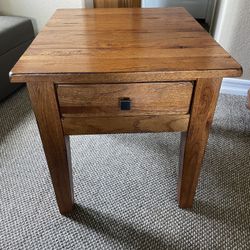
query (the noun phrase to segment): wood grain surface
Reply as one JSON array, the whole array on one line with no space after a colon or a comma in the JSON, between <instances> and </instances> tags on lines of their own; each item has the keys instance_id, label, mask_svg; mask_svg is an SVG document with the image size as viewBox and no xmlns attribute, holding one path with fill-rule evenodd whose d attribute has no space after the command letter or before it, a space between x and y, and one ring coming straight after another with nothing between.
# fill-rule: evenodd
<instances>
[{"instance_id":1,"label":"wood grain surface","mask_svg":"<svg viewBox=\"0 0 250 250\"><path fill-rule=\"evenodd\" d=\"M80 116L84 117L95 116L130 116L145 115L176 114L187 114L189 111L193 88L193 84L190 82L173 82L171 83L152 83L104 84L67 85L58 85L57 90L59 104L61 113L63 117L73 117ZM129 98L131 102L131 109L126 111L120 109L119 103L121 98Z\"/></svg>"},{"instance_id":2,"label":"wood grain surface","mask_svg":"<svg viewBox=\"0 0 250 250\"><path fill-rule=\"evenodd\" d=\"M45 84L28 84L29 95L32 103L32 107L36 117L48 165L52 181L54 188L59 209L62 214L66 213L72 210L74 200L73 195L73 186L71 166L71 158L69 141L69 137L64 135L61 122L53 83L47 83Z\"/></svg>"},{"instance_id":3,"label":"wood grain surface","mask_svg":"<svg viewBox=\"0 0 250 250\"><path fill-rule=\"evenodd\" d=\"M188 126L189 119L190 115L177 115L145 116L141 115L141 116L115 117L97 117L63 118L62 121L63 130L66 135L94 134L109 134L122 133L161 132L177 132L186 131Z\"/></svg>"},{"instance_id":4,"label":"wood grain surface","mask_svg":"<svg viewBox=\"0 0 250 250\"><path fill-rule=\"evenodd\" d=\"M11 82L27 82L30 97L39 128L56 195L58 205L61 213L69 212L73 205L72 178L68 135L140 132L165 132L177 131L182 132L179 179L178 184L178 199L180 207L187 208L192 206L209 132L219 92L222 77L241 76L242 68L187 12L184 8L165 8L151 9L129 8L99 8L95 9L61 9L56 12L28 49L13 68ZM130 98L132 102L131 110L123 113L119 108L119 100L123 97Z\"/></svg>"},{"instance_id":5,"label":"wood grain surface","mask_svg":"<svg viewBox=\"0 0 250 250\"><path fill-rule=\"evenodd\" d=\"M141 0L93 0L94 6L96 8L130 8L141 7Z\"/></svg>"},{"instance_id":6,"label":"wood grain surface","mask_svg":"<svg viewBox=\"0 0 250 250\"><path fill-rule=\"evenodd\" d=\"M191 115L187 133L182 133L181 145L180 164L180 168L178 186L178 194L179 206L183 208L188 208L192 207L201 167L208 139L209 134L209 130L212 123L214 113L216 106L222 79L199 79L196 83L194 94L194 97L191 108Z\"/></svg>"},{"instance_id":7,"label":"wood grain surface","mask_svg":"<svg viewBox=\"0 0 250 250\"><path fill-rule=\"evenodd\" d=\"M58 77L62 75L77 74L85 74L94 75L112 73L130 74L149 73L154 73L167 81L173 75L187 77L190 73L194 81L208 72L207 77L230 76L241 76L241 66L222 48L212 38L183 8L148 9L132 8L108 8L104 9L58 9L43 30L36 38L30 47L21 58L12 71L13 81L22 80L44 76L48 77L52 74Z\"/></svg>"}]
</instances>

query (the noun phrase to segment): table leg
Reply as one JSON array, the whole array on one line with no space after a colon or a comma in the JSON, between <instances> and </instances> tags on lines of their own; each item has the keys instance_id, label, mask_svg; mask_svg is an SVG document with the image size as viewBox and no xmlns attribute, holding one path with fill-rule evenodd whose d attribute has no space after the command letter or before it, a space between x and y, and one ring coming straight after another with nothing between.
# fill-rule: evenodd
<instances>
[{"instance_id":1,"label":"table leg","mask_svg":"<svg viewBox=\"0 0 250 250\"><path fill-rule=\"evenodd\" d=\"M188 208L192 207L201 167L209 134L209 129L212 123L214 113L218 97L221 84L221 79L197 79L199 80L195 83L195 87L192 104L190 112L191 114L188 130L187 132L182 133L181 139L180 162L178 186L178 200L180 208Z\"/></svg>"},{"instance_id":2,"label":"table leg","mask_svg":"<svg viewBox=\"0 0 250 250\"><path fill-rule=\"evenodd\" d=\"M71 167L69 136L64 136L56 97L54 84L51 82L46 83L27 83L30 98L37 121L43 146L45 153L53 184L57 202L61 214L63 214L71 211L73 206L73 189Z\"/></svg>"}]
</instances>

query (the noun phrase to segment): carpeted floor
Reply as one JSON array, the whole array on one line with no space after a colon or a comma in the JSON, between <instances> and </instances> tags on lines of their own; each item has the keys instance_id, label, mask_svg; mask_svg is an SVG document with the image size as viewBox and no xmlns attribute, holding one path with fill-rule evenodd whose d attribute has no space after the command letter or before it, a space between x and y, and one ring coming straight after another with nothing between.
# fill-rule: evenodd
<instances>
[{"instance_id":1,"label":"carpeted floor","mask_svg":"<svg viewBox=\"0 0 250 250\"><path fill-rule=\"evenodd\" d=\"M0 249L139 249L250 249L250 112L245 109L245 98L236 96L222 95L220 98L208 145L194 206L192 210L182 210L177 207L176 197L177 166L179 147L179 133L173 133L125 135L84 136L71 138L76 208L74 212L67 217L61 216L58 211L37 128L25 88L0 105L0 245Z\"/></svg>"}]
</instances>

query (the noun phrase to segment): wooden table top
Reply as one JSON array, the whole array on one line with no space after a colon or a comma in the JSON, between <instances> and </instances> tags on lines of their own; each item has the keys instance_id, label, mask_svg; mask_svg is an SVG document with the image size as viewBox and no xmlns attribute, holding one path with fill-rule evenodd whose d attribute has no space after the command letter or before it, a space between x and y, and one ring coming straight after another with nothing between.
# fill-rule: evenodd
<instances>
[{"instance_id":1,"label":"wooden table top","mask_svg":"<svg viewBox=\"0 0 250 250\"><path fill-rule=\"evenodd\" d=\"M189 78L240 76L242 72L241 66L220 46L214 40L193 18L184 8L132 9L61 9L57 10L44 29L40 32L31 45L12 70L13 81L18 80L23 80L31 76L66 74L72 73L77 74L138 73L160 73L167 77L173 75L185 76L189 74Z\"/></svg>"}]
</instances>

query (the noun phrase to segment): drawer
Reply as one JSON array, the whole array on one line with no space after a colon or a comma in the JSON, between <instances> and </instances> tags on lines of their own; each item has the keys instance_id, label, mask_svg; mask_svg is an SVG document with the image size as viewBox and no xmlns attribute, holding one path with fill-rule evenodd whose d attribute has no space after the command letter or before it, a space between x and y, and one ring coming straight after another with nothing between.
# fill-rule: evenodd
<instances>
[{"instance_id":1,"label":"drawer","mask_svg":"<svg viewBox=\"0 0 250 250\"><path fill-rule=\"evenodd\" d=\"M137 83L115 84L89 84L73 85L63 84L57 85L57 91L59 106L62 117L88 117L127 116L150 115L181 114L188 114L192 95L193 85L191 82L165 82L161 83Z\"/></svg>"}]
</instances>

